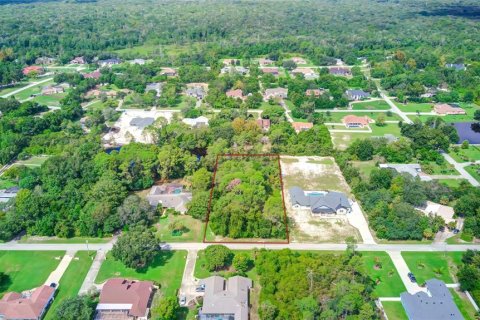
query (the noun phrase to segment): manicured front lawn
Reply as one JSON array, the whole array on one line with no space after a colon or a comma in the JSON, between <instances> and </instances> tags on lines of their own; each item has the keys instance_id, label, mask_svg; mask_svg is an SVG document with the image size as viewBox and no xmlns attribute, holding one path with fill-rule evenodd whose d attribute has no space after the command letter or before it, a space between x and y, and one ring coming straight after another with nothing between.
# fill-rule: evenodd
<instances>
[{"instance_id":1,"label":"manicured front lawn","mask_svg":"<svg viewBox=\"0 0 480 320\"><path fill-rule=\"evenodd\" d=\"M407 291L389 255L385 252L361 252L362 258L364 262L366 271L370 277L376 284L374 291L374 294L379 297L398 297L401 293Z\"/></svg>"},{"instance_id":2,"label":"manicured front lawn","mask_svg":"<svg viewBox=\"0 0 480 320\"><path fill-rule=\"evenodd\" d=\"M352 109L355 110L388 110L392 108L383 100L375 100L377 101L372 101L360 102L352 103Z\"/></svg>"},{"instance_id":3,"label":"manicured front lawn","mask_svg":"<svg viewBox=\"0 0 480 320\"><path fill-rule=\"evenodd\" d=\"M395 103L400 110L404 112L431 112L433 109L433 104L431 103L410 103L404 104L399 102L395 102Z\"/></svg>"},{"instance_id":4,"label":"manicured front lawn","mask_svg":"<svg viewBox=\"0 0 480 320\"><path fill-rule=\"evenodd\" d=\"M80 289L93 261L95 253L90 251L90 256L87 251L78 251L74 258L70 263L67 269L61 278L53 304L49 308L48 312L44 318L45 320L54 319L55 311L64 299L77 296Z\"/></svg>"},{"instance_id":5,"label":"manicured front lawn","mask_svg":"<svg viewBox=\"0 0 480 320\"><path fill-rule=\"evenodd\" d=\"M321 112L325 114L324 115L325 122L342 123L342 120L345 116L350 115L355 115L360 117L367 116L372 119L376 121L377 121L379 115L383 115L385 120L388 121L398 121L402 119L395 113L387 113L391 115L389 117L386 112L367 112L369 111L361 112L350 112L352 113L344 112L340 112L324 111L326 112ZM374 123L369 126L374 127Z\"/></svg>"},{"instance_id":6,"label":"manicured front lawn","mask_svg":"<svg viewBox=\"0 0 480 320\"><path fill-rule=\"evenodd\" d=\"M389 320L408 320L408 318L404 308L403 307L402 303L399 301L385 301L383 302L382 303L383 307L387 315Z\"/></svg>"},{"instance_id":7,"label":"manicured front lawn","mask_svg":"<svg viewBox=\"0 0 480 320\"><path fill-rule=\"evenodd\" d=\"M465 167L465 170L473 176L476 180L480 182L480 165L476 164L477 165L472 165Z\"/></svg>"},{"instance_id":8,"label":"manicured front lawn","mask_svg":"<svg viewBox=\"0 0 480 320\"><path fill-rule=\"evenodd\" d=\"M31 95L36 94L40 94L42 90L43 87L54 84L54 80L50 80L24 90L14 95L14 97L18 100L23 100L29 98ZM37 80L40 81L42 80Z\"/></svg>"},{"instance_id":9,"label":"manicured front lawn","mask_svg":"<svg viewBox=\"0 0 480 320\"><path fill-rule=\"evenodd\" d=\"M201 242L203 238L203 229L204 223L197 219L195 219L188 215L169 215L165 218L161 218L156 226L157 228L157 233L160 237L161 241L168 242ZM169 230L169 226L173 221L178 221L184 225L185 231L180 235L174 235L170 229Z\"/></svg>"},{"instance_id":10,"label":"manicured front lawn","mask_svg":"<svg viewBox=\"0 0 480 320\"><path fill-rule=\"evenodd\" d=\"M438 181L452 188L456 188L459 187L462 181L467 181L464 179L439 179Z\"/></svg>"},{"instance_id":11,"label":"manicured front lawn","mask_svg":"<svg viewBox=\"0 0 480 320\"><path fill-rule=\"evenodd\" d=\"M437 164L436 162L431 161L427 163L422 163L422 171L423 171L428 174L435 175L460 175L460 174L454 167L454 166L445 161L442 165Z\"/></svg>"},{"instance_id":12,"label":"manicured front lawn","mask_svg":"<svg viewBox=\"0 0 480 320\"><path fill-rule=\"evenodd\" d=\"M0 296L7 292L14 291L19 292L38 287L46 281L51 272L55 270L64 254L64 251L0 251L0 272L6 273L9 277L8 282L0 288Z\"/></svg>"},{"instance_id":13,"label":"manicured front lawn","mask_svg":"<svg viewBox=\"0 0 480 320\"><path fill-rule=\"evenodd\" d=\"M402 255L410 270L416 277L418 283L422 284L427 280L434 278L440 279L446 283L455 283L454 276L456 273L459 265L461 265L462 252L402 252Z\"/></svg>"},{"instance_id":14,"label":"manicured front lawn","mask_svg":"<svg viewBox=\"0 0 480 320\"><path fill-rule=\"evenodd\" d=\"M459 103L460 106L466 111L466 115L454 115L438 116L441 117L446 123L459 122L465 122L474 121L473 117L474 113L476 110L480 109L480 107L475 104L463 103ZM417 117L418 118L423 122L424 122L429 118L433 116L429 115L421 115L419 116L413 115L408 117L414 121Z\"/></svg>"},{"instance_id":15,"label":"manicured front lawn","mask_svg":"<svg viewBox=\"0 0 480 320\"><path fill-rule=\"evenodd\" d=\"M451 288L449 288L450 291L452 295L454 301L457 306L462 314L465 318L466 319L476 319L476 315L477 313L473 306L468 299L464 293L456 291L455 289Z\"/></svg>"},{"instance_id":16,"label":"manicured front lawn","mask_svg":"<svg viewBox=\"0 0 480 320\"><path fill-rule=\"evenodd\" d=\"M144 280L150 280L160 285L160 289L164 296L175 296L180 287L185 266L187 253L184 249L179 251L160 251L157 255L152 263L146 268L141 270L137 270L125 267L123 263L114 259L111 254L107 254L107 258L103 263L97 276L95 283L99 284L104 282L108 279L114 277L123 277L131 279Z\"/></svg>"},{"instance_id":17,"label":"manicured front lawn","mask_svg":"<svg viewBox=\"0 0 480 320\"><path fill-rule=\"evenodd\" d=\"M60 93L62 94L44 95L39 95L32 100L40 104L50 106L58 106L60 105L60 101L66 96L66 93Z\"/></svg>"},{"instance_id":18,"label":"manicured front lawn","mask_svg":"<svg viewBox=\"0 0 480 320\"><path fill-rule=\"evenodd\" d=\"M457 148L451 148L449 154L453 158L458 162L470 162L480 160L480 148L476 146L469 146L469 148L467 149L462 149L460 146L457 150Z\"/></svg>"}]
</instances>

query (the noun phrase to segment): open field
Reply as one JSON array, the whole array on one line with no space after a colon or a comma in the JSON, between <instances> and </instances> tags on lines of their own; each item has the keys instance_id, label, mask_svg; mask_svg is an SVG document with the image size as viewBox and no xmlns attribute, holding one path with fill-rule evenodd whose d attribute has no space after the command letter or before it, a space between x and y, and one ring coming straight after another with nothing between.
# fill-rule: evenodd
<instances>
[{"instance_id":1,"label":"open field","mask_svg":"<svg viewBox=\"0 0 480 320\"><path fill-rule=\"evenodd\" d=\"M362 258L364 262L366 272L368 273L370 277L376 284L374 291L374 294L379 297L398 297L401 293L407 291L390 257L386 252L361 252Z\"/></svg>"},{"instance_id":2,"label":"open field","mask_svg":"<svg viewBox=\"0 0 480 320\"><path fill-rule=\"evenodd\" d=\"M469 148L467 149L463 149L460 147L456 149L451 148L449 154L453 158L458 162L469 162L476 161L480 160L480 147L476 146L469 146Z\"/></svg>"},{"instance_id":3,"label":"open field","mask_svg":"<svg viewBox=\"0 0 480 320\"><path fill-rule=\"evenodd\" d=\"M203 238L203 234L204 224L201 220L195 219L188 215L170 215L164 218L160 218L158 223L156 225L157 229L157 233L160 237L161 241L168 242L201 242ZM185 231L179 236L174 236L168 226L175 221L180 221L185 227Z\"/></svg>"},{"instance_id":4,"label":"open field","mask_svg":"<svg viewBox=\"0 0 480 320\"><path fill-rule=\"evenodd\" d=\"M461 262L462 252L402 252L402 256L409 267L410 271L414 273L418 283L421 284L430 279L435 278L439 279L447 283L456 283L455 276L458 266L462 264Z\"/></svg>"},{"instance_id":5,"label":"open field","mask_svg":"<svg viewBox=\"0 0 480 320\"><path fill-rule=\"evenodd\" d=\"M408 320L408 318L404 308L403 307L402 303L399 301L383 301L382 304L387 315L389 320Z\"/></svg>"},{"instance_id":6,"label":"open field","mask_svg":"<svg viewBox=\"0 0 480 320\"><path fill-rule=\"evenodd\" d=\"M94 252L89 255L87 251L78 251L74 258L70 263L67 269L61 278L54 301L50 307L44 319L46 320L55 319L55 311L64 299L77 296L80 289L93 261L95 254Z\"/></svg>"},{"instance_id":7,"label":"open field","mask_svg":"<svg viewBox=\"0 0 480 320\"><path fill-rule=\"evenodd\" d=\"M104 282L108 279L114 277L123 277L131 279L144 280L149 280L159 284L160 290L164 296L175 296L180 287L185 266L187 252L182 250L180 251L160 251L157 255L152 263L145 269L137 270L125 267L122 262L115 260L109 253L103 263L97 276L95 283L99 284Z\"/></svg>"},{"instance_id":8,"label":"open field","mask_svg":"<svg viewBox=\"0 0 480 320\"><path fill-rule=\"evenodd\" d=\"M353 110L388 110L392 108L383 100L376 100L376 101L356 102L351 104Z\"/></svg>"},{"instance_id":9,"label":"open field","mask_svg":"<svg viewBox=\"0 0 480 320\"><path fill-rule=\"evenodd\" d=\"M9 276L9 280L0 288L0 296L7 292L14 291L19 292L35 288L43 284L47 279L51 272L55 270L61 259L65 253L64 251L0 251L0 271L5 273Z\"/></svg>"},{"instance_id":10,"label":"open field","mask_svg":"<svg viewBox=\"0 0 480 320\"><path fill-rule=\"evenodd\" d=\"M52 80L45 82L35 86L31 87L20 92L14 95L14 97L18 100L24 100L30 97L31 95L36 94L40 94L43 87L54 84L54 81Z\"/></svg>"},{"instance_id":11,"label":"open field","mask_svg":"<svg viewBox=\"0 0 480 320\"><path fill-rule=\"evenodd\" d=\"M465 179L439 179L438 181L452 188L456 188L459 187L462 181L468 181Z\"/></svg>"},{"instance_id":12,"label":"open field","mask_svg":"<svg viewBox=\"0 0 480 320\"><path fill-rule=\"evenodd\" d=\"M68 94L64 93L59 93L61 94L45 95L40 95L35 97L32 101L34 101L40 104L50 106L58 106L60 105L60 101Z\"/></svg>"},{"instance_id":13,"label":"open field","mask_svg":"<svg viewBox=\"0 0 480 320\"><path fill-rule=\"evenodd\" d=\"M343 150L347 148L351 143L357 139L363 139L372 137L377 136L382 136L385 134L392 134L398 137L402 136L400 135L400 129L397 124L387 124L382 127L380 127L374 124L370 125L371 129L372 129L372 133L358 133L354 132L350 133L338 132L331 132L332 141L337 149Z\"/></svg>"},{"instance_id":14,"label":"open field","mask_svg":"<svg viewBox=\"0 0 480 320\"><path fill-rule=\"evenodd\" d=\"M33 156L28 159L24 160L19 160L14 163L14 165L20 166L24 166L32 168L39 167L48 159L48 156Z\"/></svg>"},{"instance_id":15,"label":"open field","mask_svg":"<svg viewBox=\"0 0 480 320\"><path fill-rule=\"evenodd\" d=\"M0 96L2 96L16 90L21 88L29 84L29 83L25 81L21 81L23 82L20 82L11 87L5 88L0 90Z\"/></svg>"},{"instance_id":16,"label":"open field","mask_svg":"<svg viewBox=\"0 0 480 320\"><path fill-rule=\"evenodd\" d=\"M431 112L433 109L433 104L431 103L409 103L405 104L398 102L394 102L395 104L401 111L406 112Z\"/></svg>"}]
</instances>

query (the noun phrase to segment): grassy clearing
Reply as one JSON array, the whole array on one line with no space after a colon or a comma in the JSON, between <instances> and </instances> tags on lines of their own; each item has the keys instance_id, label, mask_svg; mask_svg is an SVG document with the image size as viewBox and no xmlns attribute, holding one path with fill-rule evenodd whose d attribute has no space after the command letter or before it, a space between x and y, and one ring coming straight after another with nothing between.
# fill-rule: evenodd
<instances>
[{"instance_id":1,"label":"grassy clearing","mask_svg":"<svg viewBox=\"0 0 480 320\"><path fill-rule=\"evenodd\" d=\"M474 146L469 146L469 148L468 149L456 148L455 149L451 148L449 154L453 158L458 162L469 162L476 161L480 160L480 147Z\"/></svg>"},{"instance_id":2,"label":"grassy clearing","mask_svg":"<svg viewBox=\"0 0 480 320\"><path fill-rule=\"evenodd\" d=\"M28 159L24 160L19 160L14 163L14 165L21 166L31 167L32 168L39 167L50 157L46 156L33 156Z\"/></svg>"},{"instance_id":3,"label":"grassy clearing","mask_svg":"<svg viewBox=\"0 0 480 320\"><path fill-rule=\"evenodd\" d=\"M54 80L50 80L24 90L14 95L14 97L18 100L24 100L35 94L40 94L43 87L54 84Z\"/></svg>"},{"instance_id":4,"label":"grassy clearing","mask_svg":"<svg viewBox=\"0 0 480 320\"><path fill-rule=\"evenodd\" d=\"M377 100L375 101L357 102L351 104L353 110L388 110L392 108L383 100Z\"/></svg>"},{"instance_id":5,"label":"grassy clearing","mask_svg":"<svg viewBox=\"0 0 480 320\"><path fill-rule=\"evenodd\" d=\"M422 170L428 174L435 175L460 175L460 174L454 167L454 166L445 161L442 165L437 164L436 162L431 161L426 164L422 164Z\"/></svg>"},{"instance_id":6,"label":"grassy clearing","mask_svg":"<svg viewBox=\"0 0 480 320\"><path fill-rule=\"evenodd\" d=\"M179 251L160 251L154 259L154 260L146 269L137 270L125 267L122 262L115 260L109 253L102 265L95 281L98 284L102 283L108 279L114 277L123 277L131 279L144 280L149 280L159 284L161 292L165 296L175 296L180 287L185 266L187 252L183 250Z\"/></svg>"},{"instance_id":7,"label":"grassy clearing","mask_svg":"<svg viewBox=\"0 0 480 320\"><path fill-rule=\"evenodd\" d=\"M5 88L1 90L0 91L0 96L6 95L7 94L11 92L21 88L29 84L28 82L20 82L11 87Z\"/></svg>"},{"instance_id":8,"label":"grassy clearing","mask_svg":"<svg viewBox=\"0 0 480 320\"><path fill-rule=\"evenodd\" d=\"M87 251L78 251L73 259L70 263L67 269L61 278L60 281L55 299L44 318L45 320L54 319L56 310L64 299L77 296L80 289L93 261L95 253L90 252L90 256Z\"/></svg>"},{"instance_id":9,"label":"grassy clearing","mask_svg":"<svg viewBox=\"0 0 480 320\"><path fill-rule=\"evenodd\" d=\"M409 267L416 277L419 284L423 283L427 280L434 278L440 279L446 283L455 283L455 276L458 266L462 264L461 262L462 252L402 252L402 256Z\"/></svg>"},{"instance_id":10,"label":"grassy clearing","mask_svg":"<svg viewBox=\"0 0 480 320\"><path fill-rule=\"evenodd\" d=\"M476 164L477 165L472 165L465 167L465 170L473 176L476 180L480 182L480 165Z\"/></svg>"},{"instance_id":11,"label":"grassy clearing","mask_svg":"<svg viewBox=\"0 0 480 320\"><path fill-rule=\"evenodd\" d=\"M398 297L401 293L407 291L389 255L385 252L362 252L361 254L364 262L366 271L369 275L371 279L375 281L376 285L374 290L374 294L379 297Z\"/></svg>"},{"instance_id":12,"label":"grassy clearing","mask_svg":"<svg viewBox=\"0 0 480 320\"><path fill-rule=\"evenodd\" d=\"M376 166L376 162L375 160L372 160L368 161L351 161L352 165L360 170L360 173L363 178L367 178L369 177L371 172Z\"/></svg>"},{"instance_id":13,"label":"grassy clearing","mask_svg":"<svg viewBox=\"0 0 480 320\"><path fill-rule=\"evenodd\" d=\"M383 307L387 315L389 320L408 320L408 318L404 308L403 307L402 303L399 301L384 301L386 302L382 302Z\"/></svg>"},{"instance_id":14,"label":"grassy clearing","mask_svg":"<svg viewBox=\"0 0 480 320\"><path fill-rule=\"evenodd\" d=\"M464 179L439 179L438 181L452 188L458 188L460 185L462 181L467 181Z\"/></svg>"},{"instance_id":15,"label":"grassy clearing","mask_svg":"<svg viewBox=\"0 0 480 320\"><path fill-rule=\"evenodd\" d=\"M47 237L41 238L43 237L33 237L23 236L19 241L19 243L24 243L28 244L29 243L33 244L37 243L50 244L84 244L88 241L89 244L95 244L108 243L112 238L97 238L79 237L65 238Z\"/></svg>"},{"instance_id":16,"label":"grassy clearing","mask_svg":"<svg viewBox=\"0 0 480 320\"><path fill-rule=\"evenodd\" d=\"M9 179L6 179L0 178L0 189L5 189L10 188L16 186L16 183L13 181Z\"/></svg>"},{"instance_id":17,"label":"grassy clearing","mask_svg":"<svg viewBox=\"0 0 480 320\"><path fill-rule=\"evenodd\" d=\"M453 288L449 288L455 303L464 317L469 320L478 319L476 316L477 313L475 309L468 299L464 292L457 291Z\"/></svg>"},{"instance_id":18,"label":"grassy clearing","mask_svg":"<svg viewBox=\"0 0 480 320\"><path fill-rule=\"evenodd\" d=\"M61 94L45 95L41 95L34 98L33 101L34 101L40 104L50 106L58 106L60 105L60 101L66 96L66 93L59 93Z\"/></svg>"},{"instance_id":19,"label":"grassy clearing","mask_svg":"<svg viewBox=\"0 0 480 320\"><path fill-rule=\"evenodd\" d=\"M404 112L431 112L433 109L433 104L429 103L410 103L404 104L399 102L395 102L395 103L400 110Z\"/></svg>"},{"instance_id":20,"label":"grassy clearing","mask_svg":"<svg viewBox=\"0 0 480 320\"><path fill-rule=\"evenodd\" d=\"M0 272L4 272L9 276L9 280L0 287L0 296L7 292L13 291L20 292L40 286L46 281L51 272L55 270L59 263L61 258L66 253L63 251L0 251ZM56 259L58 256L60 259Z\"/></svg>"},{"instance_id":21,"label":"grassy clearing","mask_svg":"<svg viewBox=\"0 0 480 320\"><path fill-rule=\"evenodd\" d=\"M187 215L170 215L164 218L161 218L156 226L157 228L157 233L160 237L161 241L170 242L201 242L203 238L203 227L204 223ZM185 231L179 236L174 236L168 226L175 221L180 221L185 227Z\"/></svg>"}]
</instances>

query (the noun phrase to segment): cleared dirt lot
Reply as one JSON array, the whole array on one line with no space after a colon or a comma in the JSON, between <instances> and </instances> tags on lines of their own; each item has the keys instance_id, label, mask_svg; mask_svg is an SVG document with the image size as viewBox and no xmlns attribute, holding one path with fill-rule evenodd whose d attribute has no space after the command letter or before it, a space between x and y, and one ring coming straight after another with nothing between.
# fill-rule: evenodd
<instances>
[{"instance_id":1,"label":"cleared dirt lot","mask_svg":"<svg viewBox=\"0 0 480 320\"><path fill-rule=\"evenodd\" d=\"M345 192L351 198L350 186L346 183L340 170L332 157L321 157L307 156L301 157L281 156L281 164L284 187L285 203L291 227L290 237L292 242L343 242L348 236L355 236L361 242L358 230L348 223L346 216L326 217L312 217L310 210L304 209L293 209L290 200L289 188L296 186L303 188L305 190L314 190L319 191L324 190Z\"/></svg>"}]
</instances>

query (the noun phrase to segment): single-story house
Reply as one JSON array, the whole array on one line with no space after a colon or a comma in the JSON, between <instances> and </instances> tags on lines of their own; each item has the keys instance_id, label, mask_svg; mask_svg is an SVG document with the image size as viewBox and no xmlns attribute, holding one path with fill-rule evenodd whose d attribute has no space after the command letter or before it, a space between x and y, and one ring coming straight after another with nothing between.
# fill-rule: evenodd
<instances>
[{"instance_id":1,"label":"single-story house","mask_svg":"<svg viewBox=\"0 0 480 320\"><path fill-rule=\"evenodd\" d=\"M55 58L47 57L40 57L35 60L35 64L46 65L51 65L55 63L56 61L56 59Z\"/></svg>"},{"instance_id":2,"label":"single-story house","mask_svg":"<svg viewBox=\"0 0 480 320\"><path fill-rule=\"evenodd\" d=\"M456 104L448 104L445 103L441 104L435 104L434 107L434 112L440 115L462 115L466 114L466 111Z\"/></svg>"},{"instance_id":3,"label":"single-story house","mask_svg":"<svg viewBox=\"0 0 480 320\"><path fill-rule=\"evenodd\" d=\"M349 100L354 100L354 101L366 99L370 97L370 95L369 93L362 90L346 90L345 94Z\"/></svg>"},{"instance_id":4,"label":"single-story house","mask_svg":"<svg viewBox=\"0 0 480 320\"><path fill-rule=\"evenodd\" d=\"M0 190L0 203L4 203L9 201L11 199L16 197L20 189L19 187L10 187L12 188L4 189Z\"/></svg>"},{"instance_id":5,"label":"single-story house","mask_svg":"<svg viewBox=\"0 0 480 320\"><path fill-rule=\"evenodd\" d=\"M462 320L464 319L460 311L455 303L449 290L443 281L435 279L431 279L426 281L427 292L420 291L414 294L403 292L400 296L402 304L409 320Z\"/></svg>"},{"instance_id":6,"label":"single-story house","mask_svg":"<svg viewBox=\"0 0 480 320\"><path fill-rule=\"evenodd\" d=\"M22 73L26 76L27 76L32 73L37 73L35 74L39 75L44 73L44 68L40 66L26 66L22 71Z\"/></svg>"},{"instance_id":7,"label":"single-story house","mask_svg":"<svg viewBox=\"0 0 480 320\"><path fill-rule=\"evenodd\" d=\"M259 118L261 119L257 119L257 123L262 130L263 131L268 131L270 129L271 123L270 119L265 119Z\"/></svg>"},{"instance_id":8,"label":"single-story house","mask_svg":"<svg viewBox=\"0 0 480 320\"><path fill-rule=\"evenodd\" d=\"M306 96L311 96L318 97L324 94L325 92L325 90L321 88L322 89L307 89L305 92Z\"/></svg>"},{"instance_id":9,"label":"single-story house","mask_svg":"<svg viewBox=\"0 0 480 320\"><path fill-rule=\"evenodd\" d=\"M182 122L190 126L195 128L204 127L208 126L209 122L208 118L207 118L204 116L200 116L196 118L186 118L182 119Z\"/></svg>"},{"instance_id":10,"label":"single-story house","mask_svg":"<svg viewBox=\"0 0 480 320\"><path fill-rule=\"evenodd\" d=\"M238 59L223 59L223 61L222 61L224 66L234 66L238 64L240 60Z\"/></svg>"},{"instance_id":11,"label":"single-story house","mask_svg":"<svg viewBox=\"0 0 480 320\"><path fill-rule=\"evenodd\" d=\"M172 77L177 75L177 71L175 69L167 67L163 68L161 68L161 70L160 75L164 75Z\"/></svg>"},{"instance_id":12,"label":"single-story house","mask_svg":"<svg viewBox=\"0 0 480 320\"><path fill-rule=\"evenodd\" d=\"M352 209L350 203L346 195L340 192L306 192L299 187L296 186L289 189L291 203L293 208L309 208L313 214L348 214Z\"/></svg>"},{"instance_id":13,"label":"single-story house","mask_svg":"<svg viewBox=\"0 0 480 320\"><path fill-rule=\"evenodd\" d=\"M379 167L381 168L394 170L399 173L407 173L414 177L418 177L423 181L431 181L432 179L430 176L422 172L420 164L380 164Z\"/></svg>"},{"instance_id":14,"label":"single-story house","mask_svg":"<svg viewBox=\"0 0 480 320\"><path fill-rule=\"evenodd\" d=\"M445 65L446 68L452 68L456 70L457 71L465 71L466 69L466 68L465 64L461 63L462 64L458 63L450 63Z\"/></svg>"},{"instance_id":15,"label":"single-story house","mask_svg":"<svg viewBox=\"0 0 480 320\"><path fill-rule=\"evenodd\" d=\"M279 71L278 67L265 67L260 69L260 71L263 73L267 73L271 74L275 76L277 76L279 75Z\"/></svg>"},{"instance_id":16,"label":"single-story house","mask_svg":"<svg viewBox=\"0 0 480 320\"><path fill-rule=\"evenodd\" d=\"M266 101L273 99L279 98L280 99L284 99L288 97L288 89L277 87L279 88L272 88L266 89L263 95L263 100Z\"/></svg>"},{"instance_id":17,"label":"single-story house","mask_svg":"<svg viewBox=\"0 0 480 320\"><path fill-rule=\"evenodd\" d=\"M62 93L66 90L65 89L63 86L46 86L42 88L42 95L50 95Z\"/></svg>"},{"instance_id":18,"label":"single-story house","mask_svg":"<svg viewBox=\"0 0 480 320\"><path fill-rule=\"evenodd\" d=\"M198 313L198 320L212 320L216 319L221 320L249 320L249 291L252 287L252 281L248 278L240 276L235 276L228 279L218 276L212 276L208 278L200 280L200 285L204 286L205 289L203 299L203 304Z\"/></svg>"},{"instance_id":19,"label":"single-story house","mask_svg":"<svg viewBox=\"0 0 480 320\"><path fill-rule=\"evenodd\" d=\"M41 320L48 307L53 300L56 287L44 285L33 290L20 293L14 292L10 292L4 295L0 302L0 319L5 320Z\"/></svg>"},{"instance_id":20,"label":"single-story house","mask_svg":"<svg viewBox=\"0 0 480 320\"><path fill-rule=\"evenodd\" d=\"M146 86L145 92L151 91L155 91L156 92L156 96L159 97L161 96L163 87L163 83L150 83L146 85Z\"/></svg>"},{"instance_id":21,"label":"single-story house","mask_svg":"<svg viewBox=\"0 0 480 320\"><path fill-rule=\"evenodd\" d=\"M183 185L174 183L168 183L166 184L153 186L147 198L151 206L156 206L160 205L164 208L171 208L183 214L187 211L187 204L191 201L192 197L192 193L183 191Z\"/></svg>"},{"instance_id":22,"label":"single-story house","mask_svg":"<svg viewBox=\"0 0 480 320\"><path fill-rule=\"evenodd\" d=\"M236 73L238 73L244 75L248 73L248 69L242 66L226 66L221 69L221 74Z\"/></svg>"},{"instance_id":23,"label":"single-story house","mask_svg":"<svg viewBox=\"0 0 480 320\"><path fill-rule=\"evenodd\" d=\"M102 73L98 70L96 70L90 73L87 73L83 74L84 78L87 79L96 79L98 80L100 78L101 74Z\"/></svg>"},{"instance_id":24,"label":"single-story house","mask_svg":"<svg viewBox=\"0 0 480 320\"><path fill-rule=\"evenodd\" d=\"M265 66L274 64L274 61L270 59L266 58L260 58L258 61L260 65L261 66Z\"/></svg>"},{"instance_id":25,"label":"single-story house","mask_svg":"<svg viewBox=\"0 0 480 320\"><path fill-rule=\"evenodd\" d=\"M307 122L292 122L292 126L297 134L303 131L306 131L312 128L313 128L313 123Z\"/></svg>"},{"instance_id":26,"label":"single-story house","mask_svg":"<svg viewBox=\"0 0 480 320\"><path fill-rule=\"evenodd\" d=\"M87 63L86 59L82 56L78 57L76 57L69 62L72 64L85 64Z\"/></svg>"},{"instance_id":27,"label":"single-story house","mask_svg":"<svg viewBox=\"0 0 480 320\"><path fill-rule=\"evenodd\" d=\"M304 64L302 65L307 64L307 62L304 58L298 57L293 57L289 60L293 60L291 61L295 62L295 64L299 65Z\"/></svg>"},{"instance_id":28,"label":"single-story house","mask_svg":"<svg viewBox=\"0 0 480 320\"><path fill-rule=\"evenodd\" d=\"M302 74L306 80L311 80L316 79L319 77L315 72L313 69L304 67L298 67L291 71L292 75L296 76L298 74Z\"/></svg>"},{"instance_id":29,"label":"single-story house","mask_svg":"<svg viewBox=\"0 0 480 320\"><path fill-rule=\"evenodd\" d=\"M197 100L201 100L207 95L208 85L207 83L190 83L186 85L187 87L185 94L188 96L196 98Z\"/></svg>"},{"instance_id":30,"label":"single-story house","mask_svg":"<svg viewBox=\"0 0 480 320\"><path fill-rule=\"evenodd\" d=\"M136 59L129 61L131 65L132 64L140 65L144 65L146 64L146 60L145 59L137 58Z\"/></svg>"},{"instance_id":31,"label":"single-story house","mask_svg":"<svg viewBox=\"0 0 480 320\"><path fill-rule=\"evenodd\" d=\"M374 120L373 120L367 116L366 116L346 115L342 120L342 121L347 128L363 128L368 126L369 124L374 122Z\"/></svg>"},{"instance_id":32,"label":"single-story house","mask_svg":"<svg viewBox=\"0 0 480 320\"><path fill-rule=\"evenodd\" d=\"M243 95L243 91L240 89L234 89L236 90L231 89L233 90L228 90L226 93L227 97L230 97L236 99L246 100L247 97Z\"/></svg>"},{"instance_id":33,"label":"single-story house","mask_svg":"<svg viewBox=\"0 0 480 320\"><path fill-rule=\"evenodd\" d=\"M426 202L426 207L424 208L420 208L418 209L426 214L426 215L439 216L443 218L446 224L450 224L448 223L453 222L457 221L453 218L455 213L453 207L448 206L433 202L429 201Z\"/></svg>"},{"instance_id":34,"label":"single-story house","mask_svg":"<svg viewBox=\"0 0 480 320\"><path fill-rule=\"evenodd\" d=\"M120 64L122 61L120 59L116 58L109 58L111 59L101 60L100 60L97 62L100 67L111 67L111 66Z\"/></svg>"},{"instance_id":35,"label":"single-story house","mask_svg":"<svg viewBox=\"0 0 480 320\"><path fill-rule=\"evenodd\" d=\"M128 319L143 320L147 320L149 317L150 308L155 289L152 281L143 281L129 280L121 278L113 278L106 281L102 288L99 298L99 302L96 308L95 320Z\"/></svg>"},{"instance_id":36,"label":"single-story house","mask_svg":"<svg viewBox=\"0 0 480 320\"><path fill-rule=\"evenodd\" d=\"M330 67L329 69L329 73L333 75L340 76L349 76L352 74L350 68L344 67Z\"/></svg>"}]
</instances>

